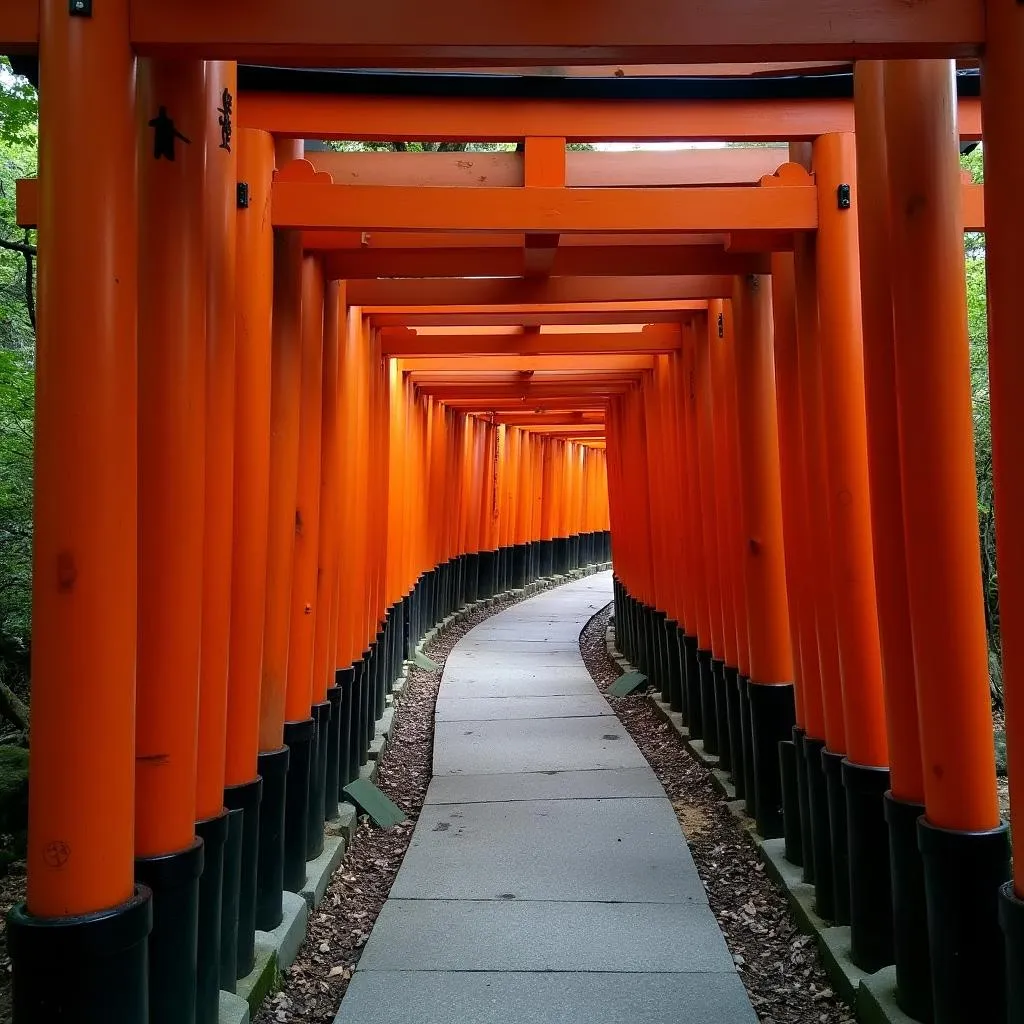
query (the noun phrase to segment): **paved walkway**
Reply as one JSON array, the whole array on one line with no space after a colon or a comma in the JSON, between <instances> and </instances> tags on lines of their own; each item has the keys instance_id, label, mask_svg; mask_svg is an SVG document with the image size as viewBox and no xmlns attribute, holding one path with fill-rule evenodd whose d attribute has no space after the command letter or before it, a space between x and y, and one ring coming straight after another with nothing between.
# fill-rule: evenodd
<instances>
[{"instance_id":1,"label":"paved walkway","mask_svg":"<svg viewBox=\"0 0 1024 1024\"><path fill-rule=\"evenodd\" d=\"M602 573L531 598L485 621L461 640L448 659L437 704L433 779L407 855L359 963L337 1019L346 1024L757 1024L670 805L650 768L593 683L580 658L577 638L589 618L612 598L610 573Z\"/></svg>"}]
</instances>

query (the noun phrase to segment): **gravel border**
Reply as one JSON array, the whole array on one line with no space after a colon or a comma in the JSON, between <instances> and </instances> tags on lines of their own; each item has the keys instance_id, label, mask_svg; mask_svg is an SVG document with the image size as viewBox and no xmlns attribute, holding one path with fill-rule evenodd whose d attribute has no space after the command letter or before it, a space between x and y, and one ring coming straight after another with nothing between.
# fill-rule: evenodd
<instances>
[{"instance_id":1,"label":"gravel border","mask_svg":"<svg viewBox=\"0 0 1024 1024\"><path fill-rule=\"evenodd\" d=\"M766 872L749 831L753 823L740 820L729 808L714 785L709 770L688 752L679 735L662 717L649 698L650 688L622 697L604 696L655 772L675 810L715 914L761 1024L855 1024L855 1013L831 988L812 936L801 933L789 909L786 896ZM602 693L621 675L621 670L608 654L605 637L613 606L609 605L595 615L580 634L580 649L585 665Z\"/></svg>"}]
</instances>

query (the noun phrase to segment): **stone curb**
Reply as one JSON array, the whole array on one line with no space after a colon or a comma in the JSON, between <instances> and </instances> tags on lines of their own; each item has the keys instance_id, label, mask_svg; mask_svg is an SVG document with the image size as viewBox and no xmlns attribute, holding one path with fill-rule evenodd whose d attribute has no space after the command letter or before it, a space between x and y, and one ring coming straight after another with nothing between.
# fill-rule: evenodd
<instances>
[{"instance_id":1,"label":"stone curb","mask_svg":"<svg viewBox=\"0 0 1024 1024\"><path fill-rule=\"evenodd\" d=\"M784 858L785 841L781 839L764 840L757 832L754 821L746 813L745 800L736 800L734 787L726 772L719 770L719 757L705 753L702 741L691 739L680 715L660 700L657 690L647 694L658 714L677 731L686 747L709 771L713 783L722 795L729 809L751 836L768 873L784 892L800 930L816 939L824 970L834 988L854 1010L861 1024L920 1024L900 1009L895 1000L895 968L890 966L870 975L857 967L850 958L850 928L833 925L816 914L814 886L803 881L802 869ZM608 654L624 671L637 671L615 647L614 632L610 624L604 637Z\"/></svg>"}]
</instances>

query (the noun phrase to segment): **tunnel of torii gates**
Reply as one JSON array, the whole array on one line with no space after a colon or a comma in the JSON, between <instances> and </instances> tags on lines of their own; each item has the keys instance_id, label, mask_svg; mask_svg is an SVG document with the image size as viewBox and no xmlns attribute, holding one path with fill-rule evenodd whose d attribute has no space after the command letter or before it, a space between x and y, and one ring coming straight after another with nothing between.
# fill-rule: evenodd
<instances>
[{"instance_id":1,"label":"tunnel of torii gates","mask_svg":"<svg viewBox=\"0 0 1024 1024\"><path fill-rule=\"evenodd\" d=\"M895 962L899 1004L920 1021L1024 1021L1024 863L1012 875L1009 836L997 802L975 499L962 230L986 230L993 433L1010 789L1024 814L1024 435L1015 419L1024 381L1018 258L1024 226L1024 7L1009 0L691 5L591 3L566 42L539 0L502 10L455 0L421 9L404 0L340 14L328 3L217 4L199 0L8 0L0 13L0 51L40 57L40 178L19 189L19 220L40 230L32 753L27 902L9 916L15 1021L211 1022L218 993L252 969L255 933L280 921L283 890L300 887L344 786L356 777L393 680L423 632L462 604L613 557L618 642L731 775L763 837L785 836L787 855L814 884L819 915L850 927L852 960L867 971ZM851 99L614 101L355 95L238 89L236 64L391 67L805 60L856 61ZM303 139L521 140L521 152L479 154L325 152ZM779 140L790 147L653 152L566 152L566 141ZM985 189L962 180L957 150L983 136ZM981 95L956 97L955 58L980 59Z\"/></svg>"}]
</instances>

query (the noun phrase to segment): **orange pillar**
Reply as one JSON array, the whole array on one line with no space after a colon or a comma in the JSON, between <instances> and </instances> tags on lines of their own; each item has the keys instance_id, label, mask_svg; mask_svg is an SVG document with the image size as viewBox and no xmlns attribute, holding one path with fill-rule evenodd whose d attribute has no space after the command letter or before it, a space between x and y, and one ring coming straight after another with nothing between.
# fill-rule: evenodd
<instances>
[{"instance_id":1,"label":"orange pillar","mask_svg":"<svg viewBox=\"0 0 1024 1024\"><path fill-rule=\"evenodd\" d=\"M1019 6L1002 0L990 0L986 5L988 37L982 64L982 104L984 135L987 294L990 422L994 474L1001 648L1011 826L1024 820L1024 650L1018 632L1024 609L1024 548L1020 536L1021 511L1024 507L1024 488L1021 471L1021 439L1017 412L1024 361L1019 344L1018 250L1023 211L1019 188L1022 150L1014 110L1024 87L1021 59L1024 27ZM1000 908L1006 944L1008 1020L1024 1018L1024 989L1021 984L1024 966L1024 856L1013 861L1013 881L1002 888Z\"/></svg>"},{"instance_id":2,"label":"orange pillar","mask_svg":"<svg viewBox=\"0 0 1024 1024\"><path fill-rule=\"evenodd\" d=\"M277 232L274 238L271 373L270 494L267 537L267 575L260 712L259 769L264 785L260 822L260 846L257 885L257 928L270 931L281 922L284 881L286 787L289 771L289 752L285 731L290 613L294 551L295 504L298 472L302 359L301 330L302 263L301 238L297 232ZM302 155L302 141L278 140L275 144L275 160L278 167Z\"/></svg>"},{"instance_id":3,"label":"orange pillar","mask_svg":"<svg viewBox=\"0 0 1024 1024\"><path fill-rule=\"evenodd\" d=\"M345 309L345 288L343 282L327 282L325 293L323 359L319 543L312 690L312 705L328 702L330 709L327 744L323 754L325 778L323 818L330 821L336 818L339 793L342 691L335 679L334 641L337 635L338 550L340 530L340 426L339 401L341 382L340 371Z\"/></svg>"},{"instance_id":4,"label":"orange pillar","mask_svg":"<svg viewBox=\"0 0 1024 1024\"><path fill-rule=\"evenodd\" d=\"M40 2L40 114L39 241L45 253L38 270L33 583L32 736L27 908L19 903L7 920L7 934L14 972L14 1019L21 1024L52 1017L124 1020L126 1024L147 1024L146 941L150 922L149 893L133 886L134 727L137 567L136 187L135 62L128 36L129 2L118 0L97 8L92 19L69 18L64 0ZM112 949L92 939L114 913L123 918L125 940L114 962ZM79 976L54 973L54 963L64 960L64 935L77 940ZM118 987L84 986L100 964L118 974ZM102 159L82 160L82 153L102 154Z\"/></svg>"},{"instance_id":5,"label":"orange pillar","mask_svg":"<svg viewBox=\"0 0 1024 1024\"><path fill-rule=\"evenodd\" d=\"M813 154L819 201L819 225L817 247L822 383L824 401L828 499L831 534L831 580L835 596L847 757L824 753L826 773L838 777L828 783L845 792L848 862L836 859L837 878L848 875L852 959L863 969L873 971L891 962L893 953L888 838L881 799L889 785L888 752L871 533L858 241L855 150L853 134L829 134L815 140ZM839 913L846 888L837 888L837 918Z\"/></svg>"},{"instance_id":6,"label":"orange pillar","mask_svg":"<svg viewBox=\"0 0 1024 1024\"><path fill-rule=\"evenodd\" d=\"M860 259L867 436L876 594L889 743L891 792L885 794L892 878L892 917L897 1001L908 1014L922 1020L931 1016L931 990L923 870L917 843L917 820L924 812L924 788L908 595L899 445L892 442L899 437L891 277L895 268L891 261L882 61L861 61L855 67L855 97Z\"/></svg>"},{"instance_id":7,"label":"orange pillar","mask_svg":"<svg viewBox=\"0 0 1024 1024\"><path fill-rule=\"evenodd\" d=\"M982 64L982 104L984 141L990 419L994 471L1000 623L1007 755L1011 808L1011 825L1024 823L1024 649L1018 632L1024 611L1024 547L1020 537L1024 496L1018 405L1024 360L1019 346L1019 302L1018 253L1024 212L1019 187L1022 159L1019 119L1015 114L1024 85L1021 56L1024 45L1024 22L1019 6L1005 0L988 0L986 6L988 37ZM1024 972L1024 856L1014 859L1013 886L1003 887L1001 909L1007 946L1008 1010L1011 1021L1024 1016L1024 994L1019 980Z\"/></svg>"},{"instance_id":8,"label":"orange pillar","mask_svg":"<svg viewBox=\"0 0 1024 1024\"><path fill-rule=\"evenodd\" d=\"M248 185L248 204L237 211L234 430L234 483L230 621L228 671L225 805L241 815L241 861L238 874L239 889L236 967L237 978L249 974L255 964L256 888L260 809L264 781L258 773L261 686L267 570L271 392L271 328L273 276L273 234L265 212L269 205L273 162L273 141L268 133L243 128L237 135L238 179Z\"/></svg>"},{"instance_id":9,"label":"orange pillar","mask_svg":"<svg viewBox=\"0 0 1024 1024\"><path fill-rule=\"evenodd\" d=\"M806 495L803 433L801 424L794 258L790 253L777 253L772 256L772 278L774 329L774 361L779 432L787 592L795 681L795 720L792 747L781 745L784 795L790 802L785 814L786 858L804 867L805 881L813 880L813 856L807 787L807 769L804 745L806 736L824 736L824 722L813 599L813 575L820 570L813 561L810 543L810 514ZM796 792L786 793L788 771L790 787Z\"/></svg>"},{"instance_id":10,"label":"orange pillar","mask_svg":"<svg viewBox=\"0 0 1024 1024\"><path fill-rule=\"evenodd\" d=\"M698 327L695 368L695 386L697 390L697 440L700 478L702 541L705 552L706 565L705 582L710 624L710 647L700 660L703 740L705 752L719 755L722 736L721 721L727 714L724 698L724 648L725 622L723 612L723 578L721 572L721 554L718 543L716 495L717 491L715 450L711 344L713 335L717 342L720 315L724 317L721 300L713 300L709 305L708 314Z\"/></svg>"},{"instance_id":11,"label":"orange pillar","mask_svg":"<svg viewBox=\"0 0 1024 1024\"><path fill-rule=\"evenodd\" d=\"M139 538L135 844L137 877L154 891L154 927L150 959L150 1017L151 1021L195 1020L198 881L203 865L202 841L195 838L196 772L203 567L206 324L207 277L204 229L207 108L206 69L202 62L150 60L139 65L140 158L139 387Z\"/></svg>"},{"instance_id":12,"label":"orange pillar","mask_svg":"<svg viewBox=\"0 0 1024 1024\"><path fill-rule=\"evenodd\" d=\"M330 707L326 700L311 708L319 546L324 327L324 285L322 264L318 257L306 254L301 261L301 368L297 481L293 520L294 541L289 630L284 738L290 750L285 825L285 889L299 893L306 879L305 861L319 855L323 847L322 789L326 762L320 758L321 738L326 739Z\"/></svg>"},{"instance_id":13,"label":"orange pillar","mask_svg":"<svg viewBox=\"0 0 1024 1024\"><path fill-rule=\"evenodd\" d=\"M795 719L782 531L781 475L775 389L770 278L751 276L734 281L733 308L735 317L740 477L744 534L744 574L747 600L750 672L748 693L754 789L754 808L759 831L765 836L782 835L778 742L790 738Z\"/></svg>"},{"instance_id":14,"label":"orange pillar","mask_svg":"<svg viewBox=\"0 0 1024 1024\"><path fill-rule=\"evenodd\" d=\"M229 827L228 813L224 808L232 560L235 387L236 213L237 149L227 133L210 130L206 140L206 252L207 268L206 319L205 474L199 704L196 794L196 833L204 842L204 865L200 888L200 917L198 934L197 1022L213 1022L219 1013L224 856ZM232 116L238 67L232 62L212 62L207 65L207 112L225 111ZM228 923L229 955L234 959L237 945L237 920ZM230 884L237 884L238 872L231 873Z\"/></svg>"},{"instance_id":15,"label":"orange pillar","mask_svg":"<svg viewBox=\"0 0 1024 1024\"><path fill-rule=\"evenodd\" d=\"M846 740L835 616L835 602L830 573L816 572L811 575L823 717L823 735L816 737L810 724L804 743L807 776L817 913L829 920L836 915L836 892L833 863L833 835L828 788L824 773L823 752L845 754ZM797 360L800 383L800 409L804 454L805 487L810 529L808 535L812 563L818 566L830 564L831 536L828 505L812 502L827 474L827 455L825 450L817 276L816 239L810 236L797 239L794 254L794 276L797 306ZM842 830L843 822L838 822L836 831Z\"/></svg>"},{"instance_id":16,"label":"orange pillar","mask_svg":"<svg viewBox=\"0 0 1024 1024\"><path fill-rule=\"evenodd\" d=\"M884 87L893 262L901 271L892 278L900 436L908 583L923 758L926 816L919 823L919 843L925 867L935 1020L939 1022L967 1019L980 985L992 998L993 1018L999 1017L1004 978L996 890L1009 873L1007 830L1000 820L995 781L987 647L981 588L965 296L960 179L953 66L951 61L900 61L886 65Z\"/></svg>"}]
</instances>

